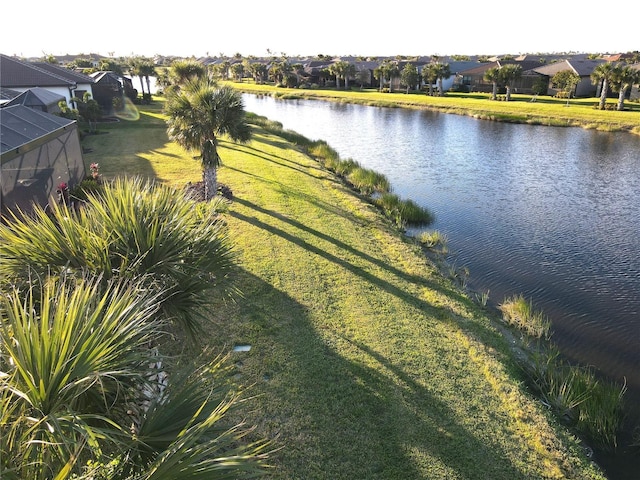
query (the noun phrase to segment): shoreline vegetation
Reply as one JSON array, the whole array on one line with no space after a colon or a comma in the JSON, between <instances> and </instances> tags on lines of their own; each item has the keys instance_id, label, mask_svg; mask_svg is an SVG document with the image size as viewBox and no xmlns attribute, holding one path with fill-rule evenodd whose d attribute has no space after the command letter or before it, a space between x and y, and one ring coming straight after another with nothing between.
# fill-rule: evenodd
<instances>
[{"instance_id":1,"label":"shoreline vegetation","mask_svg":"<svg viewBox=\"0 0 640 480\"><path fill-rule=\"evenodd\" d=\"M564 364L555 351L542 345L548 338L548 320L523 298L515 296L502 304L505 320L497 318L485 307L486 297L472 299L460 283L458 271L447 275L439 261L447 240L433 231L412 239L403 233L405 224L428 224L430 213L389 194L384 177L338 156L325 142L311 141L263 117L248 115L254 133L249 143L237 144L224 137L218 147L222 163L218 176L230 199L216 198L216 228L223 228L225 246L225 274L232 282L219 278L225 294L215 293L200 304L201 328L193 339L172 328L161 345L170 382L173 369L188 367L213 375L223 356L229 363L214 381L236 385L234 405L220 425L243 434L228 446L255 445L259 462L266 462L268 478L343 479L469 478L514 479L607 479L598 463L599 453L616 447L621 389L603 387L592 372ZM155 97L150 105L140 105L137 120L100 124L97 132L82 139L87 164L99 164L102 180L111 184L123 177L136 179L130 185L146 185L149 180L185 192L202 180L201 164L168 138L162 98ZM193 254L189 237L171 243L177 256ZM148 231L134 219L122 223L140 234ZM162 298L163 310L181 307L173 297ZM197 204L185 218L209 218ZM600 426L587 417L594 413L609 424ZM587 408L589 398L602 399L593 409ZM74 227L64 214L58 218L69 228ZM601 416L603 406L611 408L611 415ZM163 204L171 210L172 200L165 196ZM77 251L94 261L84 247ZM166 240L158 252L169 247Z\"/></svg>"},{"instance_id":2,"label":"shoreline vegetation","mask_svg":"<svg viewBox=\"0 0 640 480\"><path fill-rule=\"evenodd\" d=\"M271 85L246 82L226 82L242 92L273 96L284 99L313 99L394 108L420 108L455 114L471 116L475 118L496 121L563 127L578 127L610 132L620 131L640 135L640 102L627 102L625 111L599 110L593 107L598 103L598 98L573 98L569 102L565 99L548 96L539 96L512 94L511 101L492 101L489 94L448 92L443 96L430 96L422 92L410 92L409 94L399 91L392 93L381 93L374 89L361 90L357 89L346 90L318 88L312 89L278 87ZM616 99L608 99L608 103L614 104Z\"/></svg>"},{"instance_id":3,"label":"shoreline vegetation","mask_svg":"<svg viewBox=\"0 0 640 480\"><path fill-rule=\"evenodd\" d=\"M245 403L237 420L256 427L251 438L272 440L278 449L271 459L273 478L492 478L496 479L537 478L607 478L590 456L592 450L532 392L510 344L518 336L506 337L481 303L473 301L435 264L419 241L407 238L392 217L385 216L366 193L358 193L329 167L332 149L322 142L312 142L262 117L252 117L254 139L246 146L221 141L219 181L234 192L225 219L239 256L236 287L241 294L235 301L216 301L207 310L207 335L201 336L203 348L224 353L234 348L235 377L250 388L251 399ZM125 174L146 177L178 187L201 180L199 164L167 140L159 98L150 105L140 106L140 121L100 126L111 135L87 136L87 162L100 162L105 179ZM444 240L433 234L424 244L439 246Z\"/></svg>"}]
</instances>

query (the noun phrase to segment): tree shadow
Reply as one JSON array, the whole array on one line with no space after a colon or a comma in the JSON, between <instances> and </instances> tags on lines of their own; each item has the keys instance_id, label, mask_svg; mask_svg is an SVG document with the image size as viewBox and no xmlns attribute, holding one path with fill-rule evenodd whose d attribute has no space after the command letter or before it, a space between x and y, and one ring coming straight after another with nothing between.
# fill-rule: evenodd
<instances>
[{"instance_id":1,"label":"tree shadow","mask_svg":"<svg viewBox=\"0 0 640 480\"><path fill-rule=\"evenodd\" d=\"M459 421L460 415L393 361L360 342L326 329L319 329L307 306L248 271L238 268L237 278L243 289L243 299L216 309L216 319L211 326L211 343L218 345L240 344L252 346L249 351L232 353L240 383L253 385L248 391L252 396L242 419L257 427L252 439L270 439L277 451L273 456L275 467L272 478L339 479L395 479L450 478L427 472L446 472L456 478L525 478L524 474L506 455L499 443L478 437ZM432 458L439 468L419 459Z\"/></svg>"},{"instance_id":2,"label":"tree shadow","mask_svg":"<svg viewBox=\"0 0 640 480\"><path fill-rule=\"evenodd\" d=\"M321 240L331 243L345 253L345 259L350 255L354 255L371 264L384 270L404 281L420 284L453 298L459 302L465 302L469 300L458 291L444 286L421 276L412 275L381 260L357 249L335 238L288 217L259 206L247 200L236 197L233 201L250 209L270 217L278 221L286 223L299 230L308 233ZM289 233L269 223L264 222L255 217L249 217L233 209L229 215L260 228L264 229L329 260L375 284L379 287L401 298L409 298L413 301L420 301L396 286L377 277L364 269L311 244L300 237ZM429 304L421 303L420 307L429 308Z\"/></svg>"},{"instance_id":3,"label":"tree shadow","mask_svg":"<svg viewBox=\"0 0 640 480\"><path fill-rule=\"evenodd\" d=\"M277 155L270 154L267 156L262 151L247 145L230 144L225 144L224 148L237 151L245 154L250 155L283 167L291 169L309 176L313 178L322 178L322 173L320 167L311 166L303 168L296 162ZM314 169L321 171L319 175L314 175L307 170ZM259 142L271 144L275 143L261 138ZM291 144L284 144L278 147L281 148L291 148Z\"/></svg>"}]
</instances>

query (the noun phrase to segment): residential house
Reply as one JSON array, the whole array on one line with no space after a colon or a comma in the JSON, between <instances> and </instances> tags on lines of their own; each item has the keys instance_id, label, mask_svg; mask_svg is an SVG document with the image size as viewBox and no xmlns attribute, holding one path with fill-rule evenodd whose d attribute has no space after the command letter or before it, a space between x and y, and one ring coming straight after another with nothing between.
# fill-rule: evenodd
<instances>
[{"instance_id":1,"label":"residential house","mask_svg":"<svg viewBox=\"0 0 640 480\"><path fill-rule=\"evenodd\" d=\"M91 64L93 68L98 68L102 60L109 58L95 53L88 53L90 54L60 55L55 56L55 59L58 65L63 67L79 59L88 60Z\"/></svg>"},{"instance_id":2,"label":"residential house","mask_svg":"<svg viewBox=\"0 0 640 480\"><path fill-rule=\"evenodd\" d=\"M456 88L473 92L482 92L487 93L492 92L493 87L493 83L484 78L487 70L495 67L499 68L505 65L510 64L520 65L522 72L520 79L516 80L512 86L512 93L530 94L534 92L536 85L540 83L543 79L541 74L535 70L545 64L539 60L526 60L522 61L512 60L502 60L498 59L469 69L458 72L455 81Z\"/></svg>"},{"instance_id":3,"label":"residential house","mask_svg":"<svg viewBox=\"0 0 640 480\"><path fill-rule=\"evenodd\" d=\"M69 106L74 106L73 98L83 95L86 90L92 94L92 82L88 76L77 77L81 74L72 74L59 67L54 71L50 71L49 64L36 64L5 55L0 53L0 86L4 89L9 89L22 93L34 87L39 87L47 90L55 94L62 95Z\"/></svg>"},{"instance_id":4,"label":"residential house","mask_svg":"<svg viewBox=\"0 0 640 480\"><path fill-rule=\"evenodd\" d=\"M57 65L44 62L34 62L33 64L37 67L47 71L52 74L66 79L70 81L75 82L76 86L75 92L75 97L82 100L86 92L93 98L93 90L94 80L89 76L79 72L63 67Z\"/></svg>"},{"instance_id":5,"label":"residential house","mask_svg":"<svg viewBox=\"0 0 640 480\"><path fill-rule=\"evenodd\" d=\"M577 85L574 91L574 96L581 97L592 97L598 95L599 86L593 84L591 80L591 74L597 66L606 62L602 59L567 59L539 67L533 69L538 73L543 75L545 81L548 85L547 95L554 95L558 93L558 89L554 88L551 83L551 79L555 74L565 70L568 70L580 76L580 81Z\"/></svg>"},{"instance_id":6,"label":"residential house","mask_svg":"<svg viewBox=\"0 0 640 480\"><path fill-rule=\"evenodd\" d=\"M79 183L86 175L78 131L77 122L22 105L4 106L0 111L0 212L15 211L19 209L25 212L30 210L34 202L44 207L50 202L57 200L56 191L63 182L70 188Z\"/></svg>"},{"instance_id":7,"label":"residential house","mask_svg":"<svg viewBox=\"0 0 640 480\"><path fill-rule=\"evenodd\" d=\"M125 96L134 101L139 92L133 87L133 83L130 78L118 75L110 71L100 71L91 74L90 77L94 80L93 89L94 93L93 98L100 106L104 115L111 115L114 111L117 103Z\"/></svg>"}]
</instances>

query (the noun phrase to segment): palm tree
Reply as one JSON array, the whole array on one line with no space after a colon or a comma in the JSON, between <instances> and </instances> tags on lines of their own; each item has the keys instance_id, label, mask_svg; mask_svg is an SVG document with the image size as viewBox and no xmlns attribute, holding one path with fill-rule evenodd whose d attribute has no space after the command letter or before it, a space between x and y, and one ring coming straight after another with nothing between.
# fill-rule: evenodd
<instances>
[{"instance_id":1,"label":"palm tree","mask_svg":"<svg viewBox=\"0 0 640 480\"><path fill-rule=\"evenodd\" d=\"M609 84L614 74L615 66L611 63L607 62L599 65L595 68L591 74L591 79L593 84L601 83L601 92L599 102L599 109L604 111L609 88Z\"/></svg>"},{"instance_id":2,"label":"palm tree","mask_svg":"<svg viewBox=\"0 0 640 480\"><path fill-rule=\"evenodd\" d=\"M182 84L192 79L205 77L207 73L206 67L202 63L192 60L179 60L171 64L169 77L172 84Z\"/></svg>"},{"instance_id":3,"label":"palm tree","mask_svg":"<svg viewBox=\"0 0 640 480\"><path fill-rule=\"evenodd\" d=\"M438 62L434 64L434 74L437 80L438 84L439 96L444 96L443 83L443 79L447 79L451 76L450 65Z\"/></svg>"},{"instance_id":4,"label":"palm tree","mask_svg":"<svg viewBox=\"0 0 640 480\"><path fill-rule=\"evenodd\" d=\"M551 82L554 87L559 89L564 92L567 98L566 106L569 106L569 101L571 97L575 92L574 91L576 87L580 81L580 77L577 73L572 70L567 69L558 72L551 77Z\"/></svg>"},{"instance_id":5,"label":"palm tree","mask_svg":"<svg viewBox=\"0 0 640 480\"><path fill-rule=\"evenodd\" d=\"M406 89L405 93L408 94L410 89L414 89L419 80L419 75L416 66L411 63L406 63L401 72L401 82L405 85Z\"/></svg>"},{"instance_id":6,"label":"palm tree","mask_svg":"<svg viewBox=\"0 0 640 480\"><path fill-rule=\"evenodd\" d=\"M346 90L348 87L348 82L349 76L355 74L355 66L347 61L340 60L335 62L329 67L329 71L336 77L336 87L339 88L340 86L340 78L343 78L345 82L344 85Z\"/></svg>"},{"instance_id":7,"label":"palm tree","mask_svg":"<svg viewBox=\"0 0 640 480\"><path fill-rule=\"evenodd\" d=\"M640 81L640 70L635 69L629 65L616 67L614 70L611 80L612 87L619 92L617 106L617 110L620 111L624 110L624 102L627 90Z\"/></svg>"},{"instance_id":8,"label":"palm tree","mask_svg":"<svg viewBox=\"0 0 640 480\"><path fill-rule=\"evenodd\" d=\"M437 70L434 63L431 63L424 67L422 71L422 75L424 82L428 85L429 91L429 96L433 96L433 85L437 80Z\"/></svg>"},{"instance_id":9,"label":"palm tree","mask_svg":"<svg viewBox=\"0 0 640 480\"><path fill-rule=\"evenodd\" d=\"M146 82L147 88L147 92L150 96L150 82L149 77L155 75L155 68L154 64L150 61L146 59L141 57L136 58L132 59L131 68L131 74L139 77L141 88L141 93L144 98L145 90L143 80L147 81Z\"/></svg>"},{"instance_id":10,"label":"palm tree","mask_svg":"<svg viewBox=\"0 0 640 480\"><path fill-rule=\"evenodd\" d=\"M498 84L501 78L500 71L500 67L491 67L486 70L484 74L484 79L492 83L492 91L491 100L497 100Z\"/></svg>"},{"instance_id":11,"label":"palm tree","mask_svg":"<svg viewBox=\"0 0 640 480\"><path fill-rule=\"evenodd\" d=\"M233 141L246 142L250 140L251 131L246 119L244 106L240 94L230 86L219 87L207 78L187 82L180 90L168 96L166 107L169 138L188 150L199 151L202 165L206 201L211 199L217 193L217 169L221 162L217 149L219 136L228 135Z\"/></svg>"},{"instance_id":12,"label":"palm tree","mask_svg":"<svg viewBox=\"0 0 640 480\"><path fill-rule=\"evenodd\" d=\"M515 64L506 64L500 68L499 72L499 76L502 84L505 86L506 90L505 101L510 101L512 87L514 82L520 78L522 74L522 66Z\"/></svg>"},{"instance_id":13,"label":"palm tree","mask_svg":"<svg viewBox=\"0 0 640 480\"><path fill-rule=\"evenodd\" d=\"M16 289L0 297L0 409L0 478L19 479L108 478L114 480L181 478L253 478L266 473L266 442L247 443L244 439L250 430L242 425L221 425L240 399L226 379L230 378L230 366L224 357L206 359L204 366L196 370L175 370L162 364L162 355L148 344L159 345L165 328L156 314L158 291L149 290L137 282L116 280L101 290L100 278L89 276L83 279L52 277L41 285L32 285L26 290Z\"/></svg>"}]
</instances>

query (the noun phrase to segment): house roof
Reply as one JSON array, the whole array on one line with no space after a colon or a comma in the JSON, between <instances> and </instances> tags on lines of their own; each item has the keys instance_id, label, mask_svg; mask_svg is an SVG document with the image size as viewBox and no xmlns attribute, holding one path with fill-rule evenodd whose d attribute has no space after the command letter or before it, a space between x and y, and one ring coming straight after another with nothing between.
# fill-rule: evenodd
<instances>
[{"instance_id":1,"label":"house roof","mask_svg":"<svg viewBox=\"0 0 640 480\"><path fill-rule=\"evenodd\" d=\"M61 66L45 62L34 62L33 65L50 73L76 83L94 83L94 79L89 76Z\"/></svg>"},{"instance_id":2,"label":"house roof","mask_svg":"<svg viewBox=\"0 0 640 480\"><path fill-rule=\"evenodd\" d=\"M589 76L597 66L605 62L605 60L599 59L580 59L578 60L570 59L565 60L538 67L533 70L543 75L552 76L561 71L566 70L570 70L576 73L582 77Z\"/></svg>"},{"instance_id":3,"label":"house roof","mask_svg":"<svg viewBox=\"0 0 640 480\"><path fill-rule=\"evenodd\" d=\"M0 102L6 102L18 96L21 92L16 90L13 90L8 88L0 87Z\"/></svg>"},{"instance_id":4,"label":"house roof","mask_svg":"<svg viewBox=\"0 0 640 480\"><path fill-rule=\"evenodd\" d=\"M52 105L57 105L60 101L65 100L65 97L40 87L35 87L21 93L17 96L5 104L4 103L4 108L14 105L23 105L29 107L48 107Z\"/></svg>"},{"instance_id":5,"label":"house roof","mask_svg":"<svg viewBox=\"0 0 640 480\"><path fill-rule=\"evenodd\" d=\"M75 86L76 82L64 78L58 75L51 73L28 62L25 62L0 53L0 85L6 88L33 87L37 86L42 87L53 87L57 86L70 87Z\"/></svg>"},{"instance_id":6,"label":"house roof","mask_svg":"<svg viewBox=\"0 0 640 480\"><path fill-rule=\"evenodd\" d=\"M22 146L56 131L75 123L76 121L49 114L21 105L15 105L2 108L0 119L0 154L17 149Z\"/></svg>"}]
</instances>

